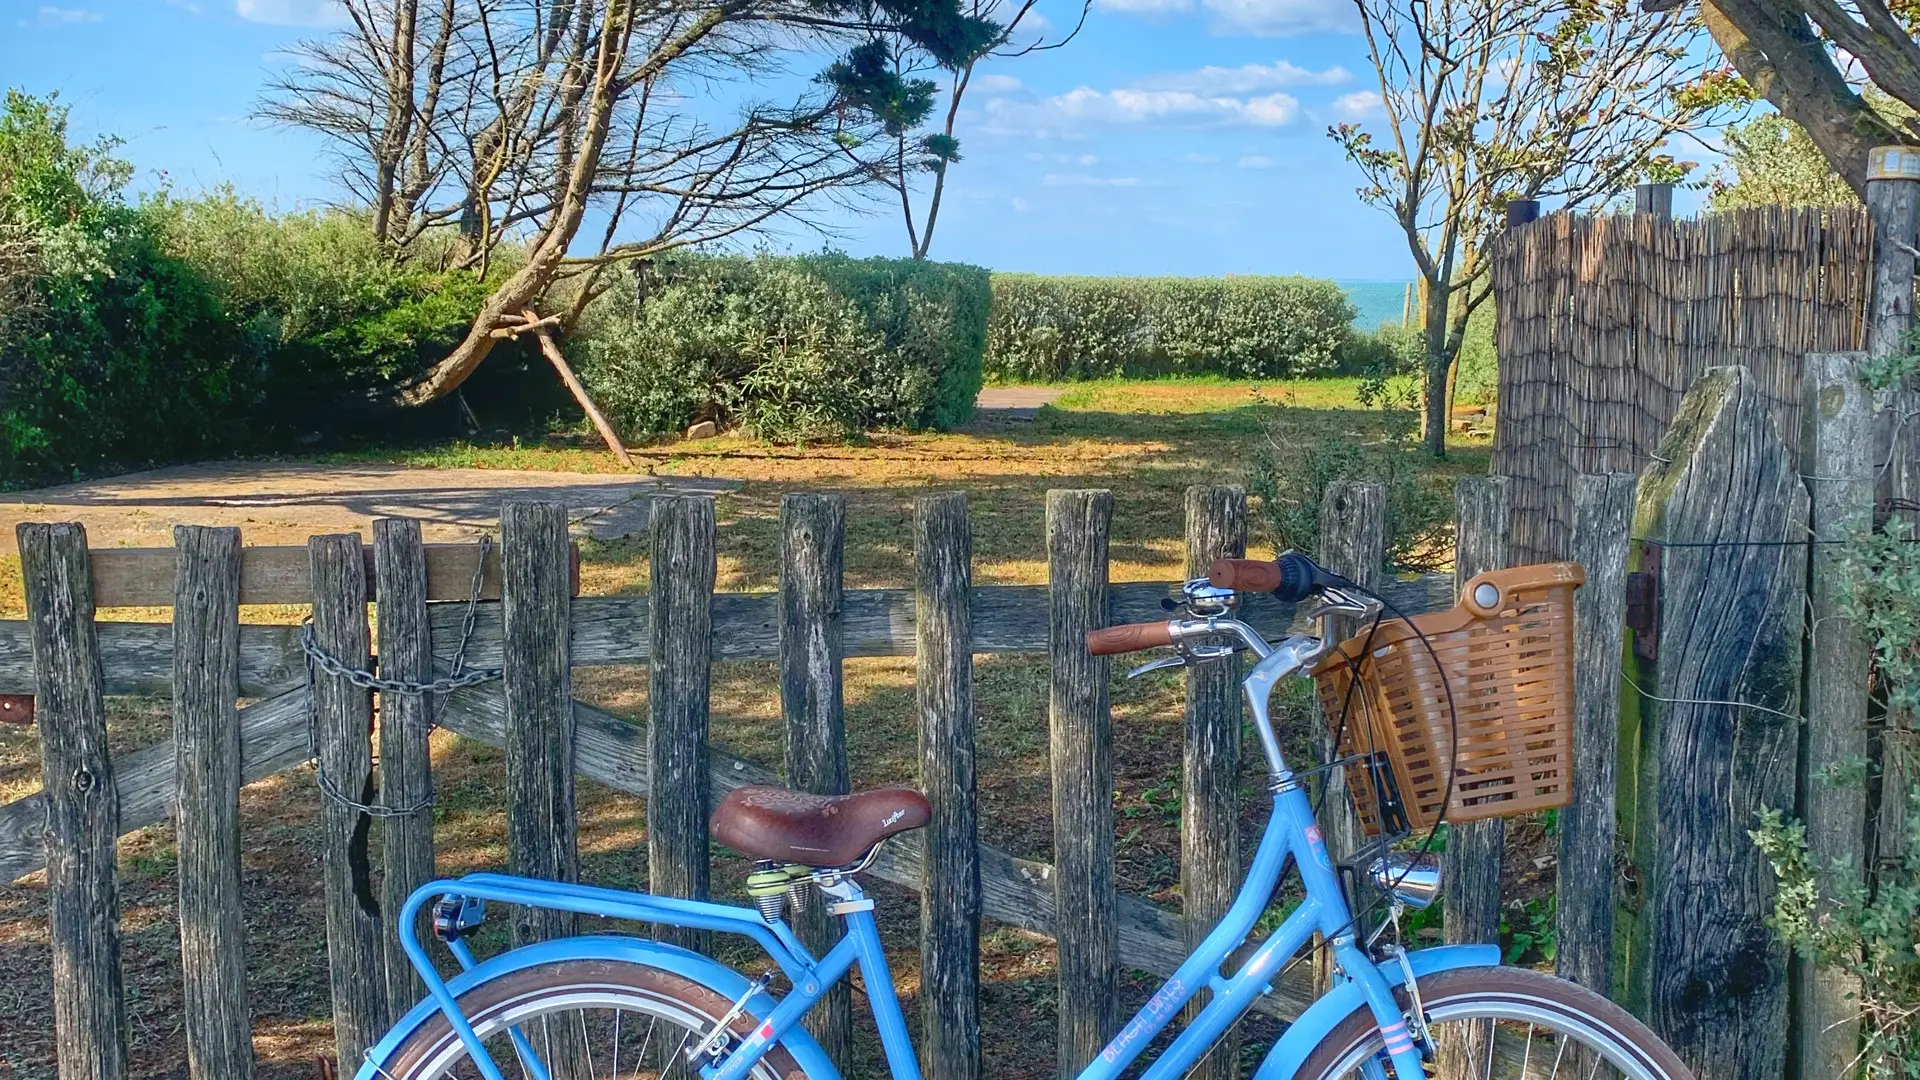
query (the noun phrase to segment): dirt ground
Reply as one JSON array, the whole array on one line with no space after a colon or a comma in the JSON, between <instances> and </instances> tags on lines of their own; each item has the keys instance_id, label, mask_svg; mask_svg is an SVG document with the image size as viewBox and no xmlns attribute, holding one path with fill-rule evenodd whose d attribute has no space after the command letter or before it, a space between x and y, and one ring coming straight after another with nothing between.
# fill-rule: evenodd
<instances>
[{"instance_id":1,"label":"dirt ground","mask_svg":"<svg viewBox=\"0 0 1920 1080\"><path fill-rule=\"evenodd\" d=\"M370 536L370 522L381 515L419 518L427 542L470 540L494 527L504 501L558 501L567 506L578 533L600 539L619 539L645 530L647 499L655 494L717 494L738 487L724 480L557 472L422 468L374 462L327 464L269 461L231 461L175 466L48 488L0 494L0 552L16 552L14 525L24 521L77 521L85 526L93 547L170 547L174 524L239 526L248 544L304 544L310 534L355 531Z\"/></svg>"},{"instance_id":2,"label":"dirt ground","mask_svg":"<svg viewBox=\"0 0 1920 1080\"><path fill-rule=\"evenodd\" d=\"M1101 384L985 415L964 433L880 436L847 446L778 447L730 436L642 451L645 476L622 473L604 451L577 447L445 447L246 467L200 466L14 497L0 514L101 523L93 541L165 546L172 522L236 514L250 543L299 543L311 530L357 528L379 512L426 516L430 540L488 526L493 505L520 492L553 492L581 515L663 488L717 492L721 591L766 590L777 585L780 496L789 491L837 491L848 499L847 587L910 585L912 500L928 490L965 490L970 500L978 584L1044 581L1044 493L1048 488L1107 487L1116 495L1110 554L1113 580L1163 580L1180 576L1183 490L1192 483L1239 483L1258 439L1378 438L1379 416L1353 407L1351 383L1327 382L1291 386L1232 384ZM300 767L243 791L242 843L252 1009L262 1078L310 1078L331 1044L312 772ZM1181 684L1176 675L1125 682L1116 675L1113 696L1117 884L1123 891L1178 908ZM993 655L974 664L982 839L1027 857L1051 857L1045 658ZM120 843L125 972L137 1077L183 1076L171 830L155 826ZM992 924L982 939L986 1075L1017 1080L1051 1077L1055 992L1050 941ZM0 885L0 1036L0 1080L53 1076L44 876ZM436 845L443 874L505 866L504 769L499 750L436 732ZM918 767L911 658L849 660L846 669L848 759L855 786L914 781ZM760 762L780 762L784 735L774 665L742 662L715 667L711 733L715 746ZM646 882L644 804L584 781L577 797L583 880L638 887ZM610 595L645 588L648 570L645 532L586 529L582 544L582 591ZM882 926L910 1019L918 1019L918 916L913 895L876 883ZM644 669L579 669L575 694L623 716L646 715ZM163 740L171 724L166 701L118 698L111 703L110 741L117 752ZM32 728L0 724L0 801L38 788L38 743ZM716 846L714 895L740 899L745 862ZM1243 858L1265 817L1254 762L1247 760ZM1461 444L1432 482L1485 469L1485 440ZM0 618L21 617L16 556L0 555ZM870 1024L858 1016L855 1076L883 1076ZM1288 738L1303 748L1308 735L1304 695L1287 700ZM1120 1003L1123 1016L1154 990L1151 981L1128 974ZM291 621L298 608L248 612L254 621ZM730 945L722 958L745 968L758 962L749 950ZM1274 1025L1249 1022L1254 1048L1275 1036ZM166 612L119 610L106 617L160 620Z\"/></svg>"}]
</instances>

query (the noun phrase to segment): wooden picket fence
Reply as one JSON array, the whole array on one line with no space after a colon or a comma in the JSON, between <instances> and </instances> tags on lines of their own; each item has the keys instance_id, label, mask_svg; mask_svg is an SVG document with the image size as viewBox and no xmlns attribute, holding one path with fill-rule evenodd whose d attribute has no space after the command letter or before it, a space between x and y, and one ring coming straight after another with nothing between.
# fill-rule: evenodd
<instances>
[{"instance_id":1,"label":"wooden picket fence","mask_svg":"<svg viewBox=\"0 0 1920 1080\"><path fill-rule=\"evenodd\" d=\"M297 628L239 624L239 604L310 604L318 646L355 667L372 665L367 604L376 598L381 677L430 679L463 638L476 571L481 593L464 660L502 676L448 695L433 722L506 751L509 871L565 879L579 875L572 796L578 777L646 798L650 889L699 896L708 890L707 811L727 791L748 783L846 789L841 668L846 657L914 655L927 830L890 842L873 875L921 892L922 1064L940 1080L980 1077L979 932L984 918L1050 935L1058 942L1058 1070L1072 1076L1113 1034L1119 970L1169 974L1224 910L1238 883L1241 713L1233 664L1189 670L1183 753L1181 915L1115 890L1108 660L1086 654L1083 634L1102 625L1158 619L1173 583L1109 583L1110 492L1050 491L1046 502L1047 586L974 586L966 498L929 494L915 503L913 589L843 588L844 503L835 495L785 496L778 593L715 593L715 508L706 497L659 497L650 510L652 586L644 596L579 597L562 506L504 506L497 555L473 545L423 545L415 521L377 520L370 555L358 535L314 536L305 548L243 548L238 530L179 525L173 550L91 552L77 524L19 526L29 619L0 623L0 693L35 693L46 790L0 808L0 881L46 868L61 1075L116 1080L127 1073L115 873L116 838L163 821L177 829L185 1034L195 1080L246 1078L252 1064L239 892L238 788L309 762L311 733L321 772L346 799L323 799L323 873L337 1053L347 1072L420 991L383 914L434 871L425 701L399 693L374 694L323 670L311 684ZM1806 548L1768 545L1809 528L1807 495L1750 376L1695 388L1654 472L1578 477L1571 543L1589 578L1577 595L1576 803L1560 816L1559 970L1636 1005L1705 1078L1778 1076L1787 1025L1784 955L1764 929L1771 886L1746 833L1758 805L1791 805L1796 781L1788 727L1730 699L1798 710ZM1048 655L1055 863L1046 865L978 842L971 657L995 652ZM1327 492L1319 557L1414 614L1446 608L1469 573L1511 563L1511 484L1491 476L1461 481L1457 576L1383 579L1386 499L1378 485L1340 483ZM784 770L735 759L707 745L711 665L776 659L788 741ZM1448 841L1447 934L1458 941L1496 939L1502 822L1458 827ZM1246 549L1246 497L1235 487L1188 491L1187 572ZM103 698L128 692L172 695L174 741L108 757ZM650 716L633 722L573 699L570 670L582 666L646 665ZM1838 726L1845 678L1866 671L1842 624L1825 624L1806 655L1829 679L1805 698L1807 716ZM1646 693L1621 712L1630 569L1660 615L1640 622L1631 677ZM1291 1017L1312 997L1313 971L1286 974L1263 1007ZM1271 637L1298 625L1290 606L1255 595L1242 616ZM171 624L95 622L98 607L171 605ZM812 1025L845 1061L850 1008L842 997ZM571 931L569 918L516 911L516 941ZM1199 1067L1206 1080L1236 1080L1240 1057L1229 1045ZM1835 620L1831 580L1814 579L1815 613ZM1838 528L1842 512L1816 496L1814 527ZM1352 849L1354 823L1328 821L1330 843ZM1847 362L1808 367L1850 387ZM801 931L817 947L831 928L811 915ZM1706 931L1690 913L1705 894L1716 915ZM1621 891L1623 859L1634 866L1638 892ZM400 809L376 821L351 801ZM1723 873L1704 895L1701 867Z\"/></svg>"}]
</instances>

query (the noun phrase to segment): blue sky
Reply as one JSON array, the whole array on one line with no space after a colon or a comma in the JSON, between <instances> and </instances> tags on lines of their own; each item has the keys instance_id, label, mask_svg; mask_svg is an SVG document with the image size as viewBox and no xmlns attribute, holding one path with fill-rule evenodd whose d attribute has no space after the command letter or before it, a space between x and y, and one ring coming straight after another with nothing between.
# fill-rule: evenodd
<instances>
[{"instance_id":1,"label":"blue sky","mask_svg":"<svg viewBox=\"0 0 1920 1080\"><path fill-rule=\"evenodd\" d=\"M1404 242L1384 216L1354 198L1355 173L1324 134L1329 123L1367 115L1371 76L1348 0L1099 0L1082 34L1066 48L984 66L965 102L959 133L964 161L954 167L932 255L1001 269L1090 274L1302 273L1346 279L1405 279L1410 268ZM59 91L81 133L115 132L150 188L161 174L183 191L225 182L285 208L338 197L318 141L248 118L263 85L284 62L288 43L326 30L326 0L0 0L0 80L35 93ZM837 216L833 245L857 254L903 254L907 244L897 211ZM1056 27L1070 25L1079 10L1060 0L1040 0L1039 12ZM825 241L815 234L787 233L775 244L816 249Z\"/></svg>"}]
</instances>

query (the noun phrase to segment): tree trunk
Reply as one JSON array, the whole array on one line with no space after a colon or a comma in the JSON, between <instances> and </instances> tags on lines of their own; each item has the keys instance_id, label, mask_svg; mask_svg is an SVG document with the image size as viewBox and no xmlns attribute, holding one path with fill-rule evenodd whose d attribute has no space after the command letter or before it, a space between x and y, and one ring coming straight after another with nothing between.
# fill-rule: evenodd
<instances>
[{"instance_id":1,"label":"tree trunk","mask_svg":"<svg viewBox=\"0 0 1920 1080\"><path fill-rule=\"evenodd\" d=\"M1447 317L1453 289L1448 285L1438 282L1430 282L1426 291L1424 319L1425 357L1424 415L1423 420L1424 447L1434 458L1444 458L1446 454L1448 378L1455 352L1450 346Z\"/></svg>"}]
</instances>

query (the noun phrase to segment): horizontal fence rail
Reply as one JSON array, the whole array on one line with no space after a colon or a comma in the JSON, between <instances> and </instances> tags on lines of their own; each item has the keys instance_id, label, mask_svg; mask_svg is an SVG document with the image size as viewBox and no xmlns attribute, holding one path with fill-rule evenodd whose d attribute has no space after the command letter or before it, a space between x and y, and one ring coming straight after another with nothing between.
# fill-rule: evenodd
<instances>
[{"instance_id":1,"label":"horizontal fence rail","mask_svg":"<svg viewBox=\"0 0 1920 1080\"><path fill-rule=\"evenodd\" d=\"M649 603L645 594L580 598L572 602L570 623L574 666L637 666L649 663ZM169 624L100 622L98 628L106 693L167 695L172 687L172 628ZM1047 604L1047 586L976 586L971 592L973 654L1046 653L1047 624L1030 616ZM912 656L915 652L915 610L911 589L869 589L844 592L845 657ZM771 593L716 593L713 598L711 644L714 661L770 661L779 659L779 597ZM306 683L306 669L297 627L247 624L240 627L240 695L265 698ZM1109 585L1108 618L1113 624L1166 618L1160 602L1179 586L1173 582L1140 582ZM0 694L32 694L31 645L25 621L0 619ZM1417 579L1388 581L1381 591L1401 610L1412 613L1451 607L1451 577L1425 574ZM1241 616L1268 636L1305 628L1293 606L1260 594L1246 598ZM498 603L485 603L480 608L468 657L469 667L501 664L503 640ZM457 642L466 611L465 603L433 603L429 608L434 639Z\"/></svg>"}]
</instances>

